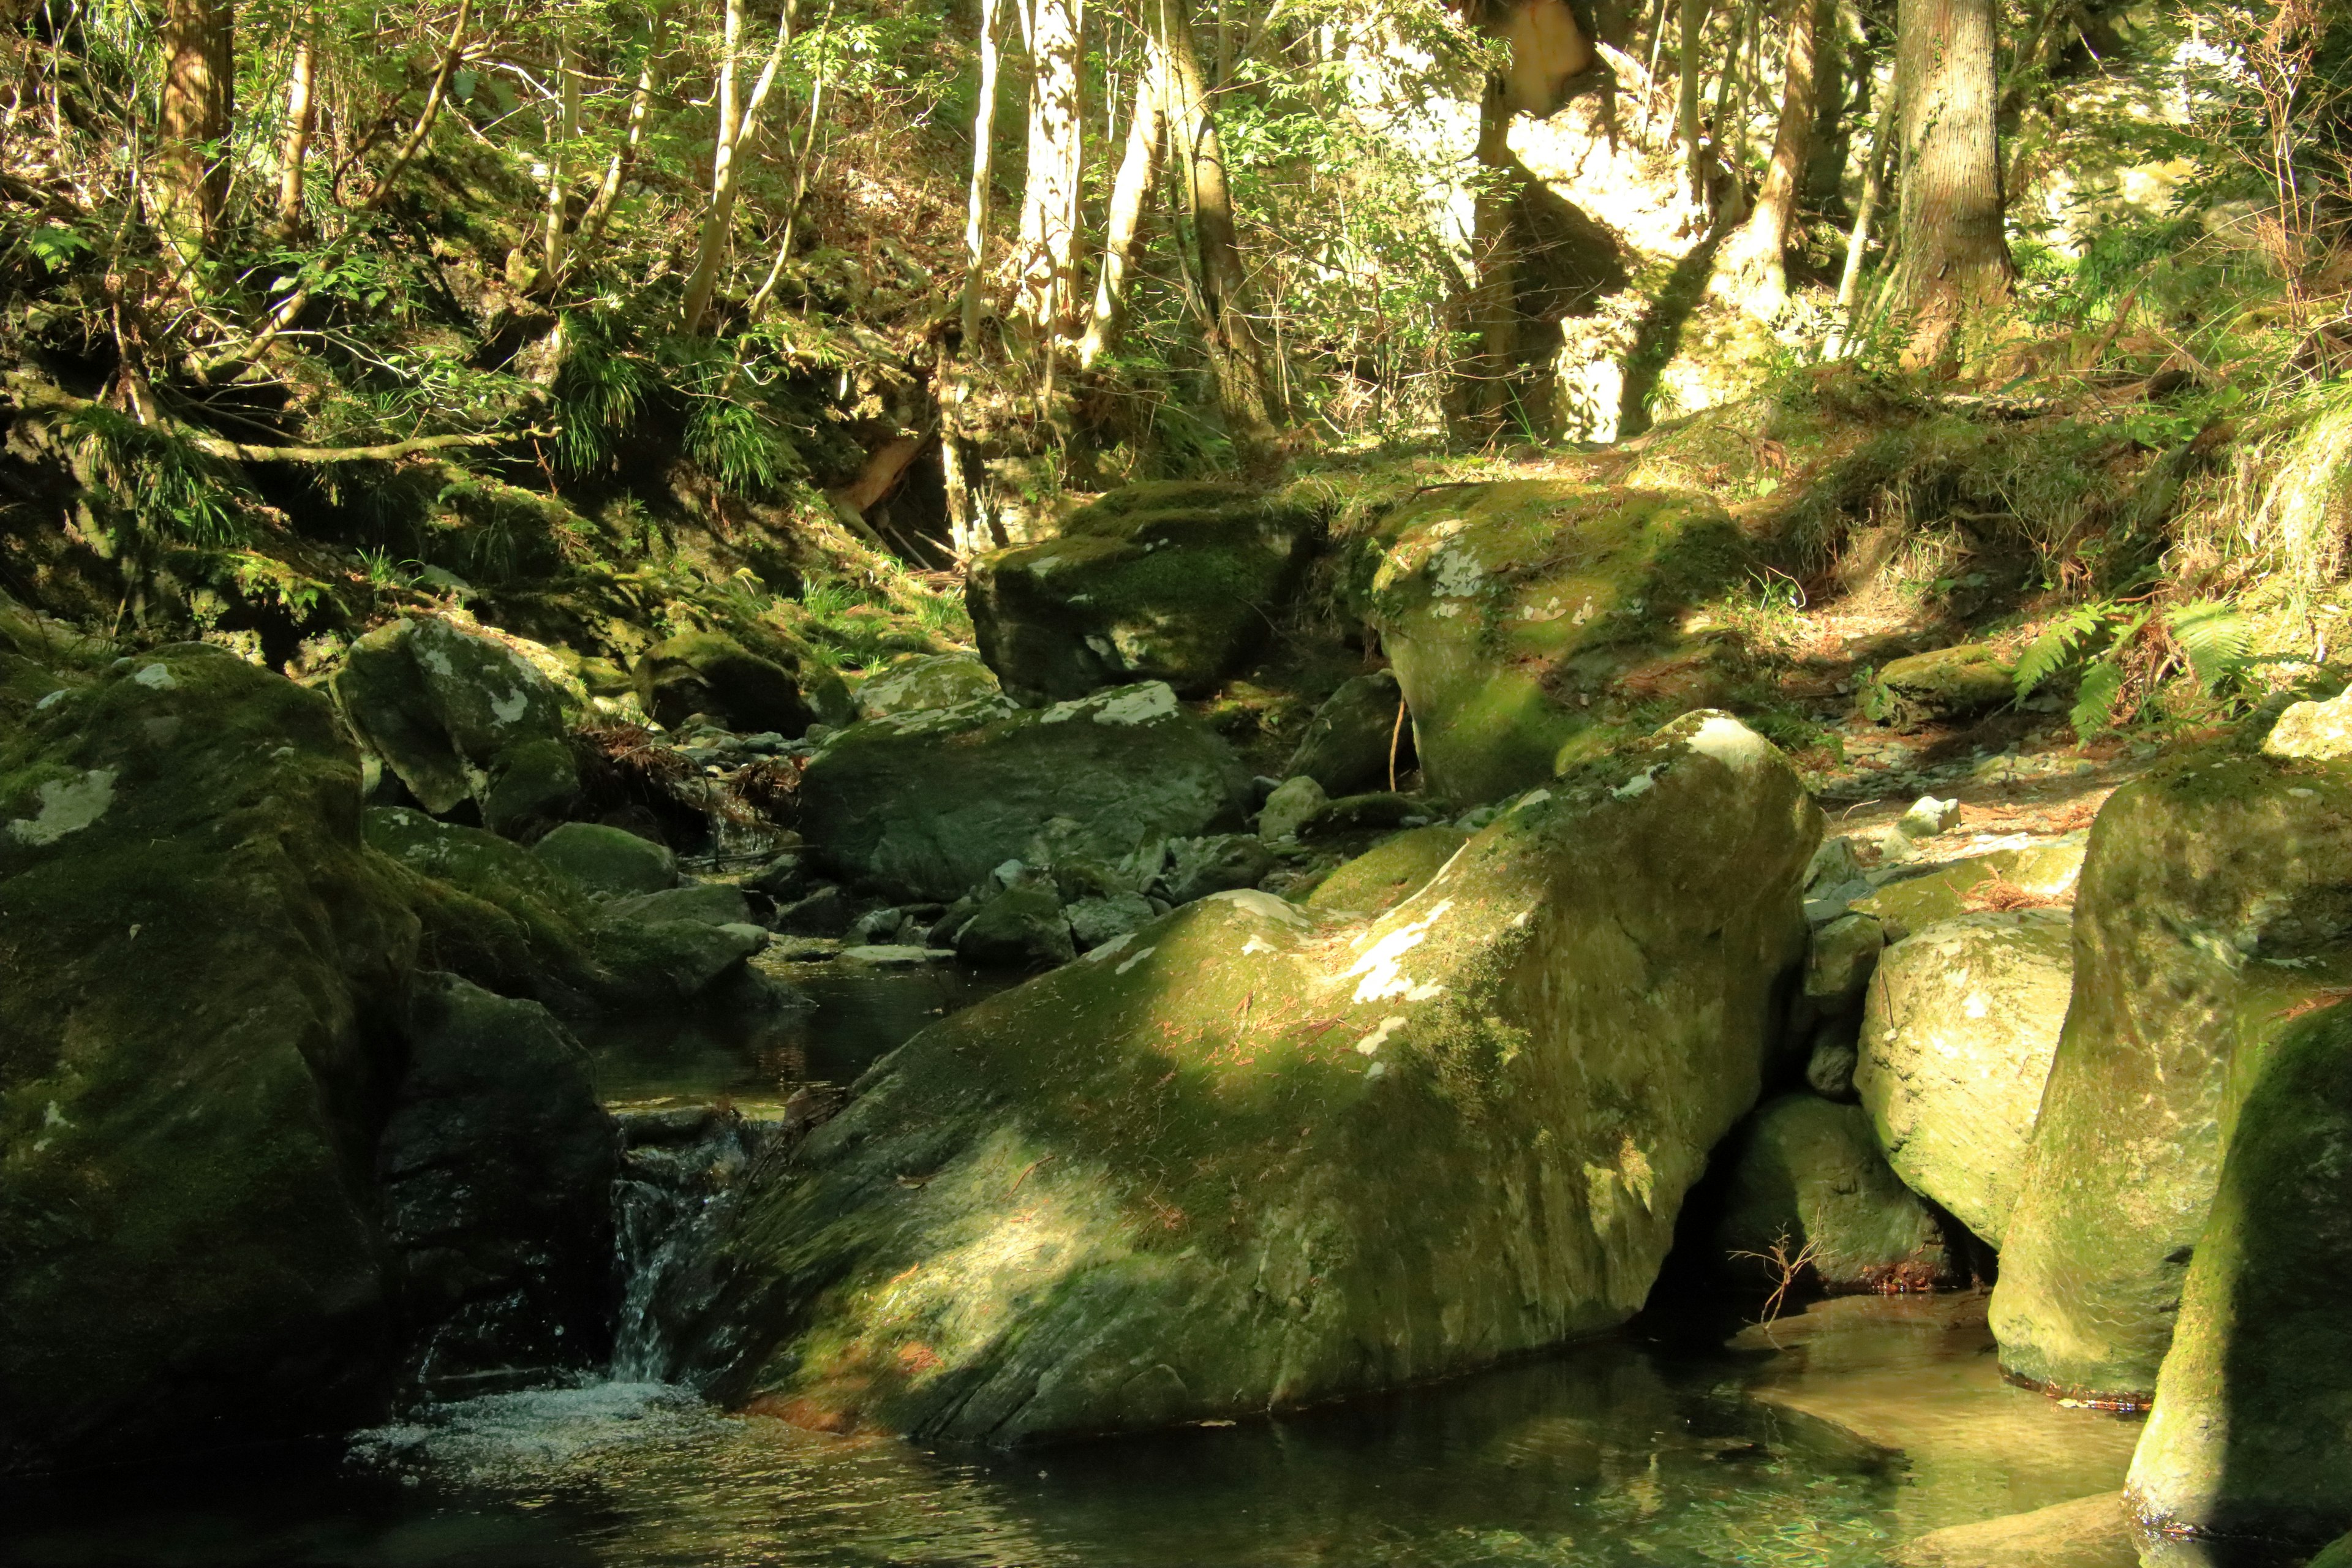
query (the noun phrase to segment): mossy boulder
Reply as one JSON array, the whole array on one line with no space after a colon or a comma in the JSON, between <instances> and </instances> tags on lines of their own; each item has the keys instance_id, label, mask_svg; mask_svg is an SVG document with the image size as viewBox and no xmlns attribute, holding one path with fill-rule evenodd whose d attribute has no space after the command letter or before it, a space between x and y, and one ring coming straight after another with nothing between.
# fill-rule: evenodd
<instances>
[{"instance_id":1,"label":"mossy boulder","mask_svg":"<svg viewBox=\"0 0 2352 1568\"><path fill-rule=\"evenodd\" d=\"M1696 707L1730 700L1738 673L1730 647L1681 630L1685 611L1738 579L1754 555L1724 510L1706 496L1544 479L1441 487L1402 504L1359 548L1349 569L1349 601L1380 633L1410 709L1423 775L1432 792L1464 805L1497 799L1550 778L1570 742L1591 731L1590 749L1603 749L1659 705Z\"/></svg>"},{"instance_id":2,"label":"mossy boulder","mask_svg":"<svg viewBox=\"0 0 2352 1568\"><path fill-rule=\"evenodd\" d=\"M1360 857L1341 864L1315 887L1304 902L1319 910L1347 911L1368 916L1381 913L1420 889L1471 838L1471 834L1449 825L1439 824L1406 830L1385 840Z\"/></svg>"},{"instance_id":3,"label":"mossy boulder","mask_svg":"<svg viewBox=\"0 0 2352 1568\"><path fill-rule=\"evenodd\" d=\"M1284 770L1283 777L1310 777L1330 797L1381 787L1390 781L1390 758L1402 747L1396 731L1402 697L1394 674L1382 670L1349 679L1318 707Z\"/></svg>"},{"instance_id":4,"label":"mossy boulder","mask_svg":"<svg viewBox=\"0 0 2352 1568\"><path fill-rule=\"evenodd\" d=\"M1069 516L1057 538L992 552L972 563L966 597L982 657L1008 687L1056 698L1074 698L1108 685L1161 679L1187 697L1203 695L1260 645L1323 535L1317 514L1236 485L1152 482L1116 490Z\"/></svg>"},{"instance_id":5,"label":"mossy boulder","mask_svg":"<svg viewBox=\"0 0 2352 1568\"><path fill-rule=\"evenodd\" d=\"M1414 896L1374 921L1322 914L1252 889L1218 894L920 1033L871 1070L846 1109L748 1189L723 1240L724 1303L703 1325L697 1361L724 1398L807 1425L1011 1442L1265 1412L1468 1370L1621 1323L1643 1304L1671 1241L1677 1206L1716 1143L1757 1098L1780 986L1803 950L1798 889L1821 819L1785 758L1726 715L1696 714L1522 801L1480 833ZM1640 877L1593 877L1594 864L1642 866Z\"/></svg>"},{"instance_id":6,"label":"mossy boulder","mask_svg":"<svg viewBox=\"0 0 2352 1568\"><path fill-rule=\"evenodd\" d=\"M2013 701L2015 668L1989 645L1969 643L1889 661L1856 696L1856 709L1864 718L1906 730L1930 721L1974 717Z\"/></svg>"},{"instance_id":7,"label":"mossy boulder","mask_svg":"<svg viewBox=\"0 0 2352 1568\"><path fill-rule=\"evenodd\" d=\"M0 725L20 724L40 703L56 701L67 688L86 684L106 668L117 652L110 643L42 616L0 594Z\"/></svg>"},{"instance_id":8,"label":"mossy boulder","mask_svg":"<svg viewBox=\"0 0 2352 1568\"><path fill-rule=\"evenodd\" d=\"M1968 857L1895 878L1850 905L1851 911L1880 920L1891 942L1928 926L1979 910L1998 894L2030 907L2057 907L2072 903L2088 844L2087 831L2077 831L2048 843Z\"/></svg>"},{"instance_id":9,"label":"mossy boulder","mask_svg":"<svg viewBox=\"0 0 2352 1568\"><path fill-rule=\"evenodd\" d=\"M2155 1405L2134 1458L2127 1490L2138 1517L2164 1533L2266 1538L2316 1545L2352 1527L2352 1008L2336 1005L2292 1024L2270 1047L2237 1110L2212 1205L2188 1270L2179 1319L2157 1383Z\"/></svg>"},{"instance_id":10,"label":"mossy boulder","mask_svg":"<svg viewBox=\"0 0 2352 1568\"><path fill-rule=\"evenodd\" d=\"M361 837L361 764L326 698L205 645L178 645L125 659L0 731L0 1469L150 1452L156 1447L325 1432L373 1414L394 1352L393 1312L371 1184L371 1114L397 1049L390 1021L420 936L398 869L367 852Z\"/></svg>"},{"instance_id":11,"label":"mossy boulder","mask_svg":"<svg viewBox=\"0 0 2352 1568\"><path fill-rule=\"evenodd\" d=\"M676 887L681 880L675 856L667 847L620 828L602 824L571 823L556 827L532 847L540 861L592 893L613 898L655 893Z\"/></svg>"},{"instance_id":12,"label":"mossy boulder","mask_svg":"<svg viewBox=\"0 0 2352 1568\"><path fill-rule=\"evenodd\" d=\"M2169 1340L2186 1271L2210 1205L2237 1094L2257 1078L2263 1052L2298 1006L2352 984L2352 766L2268 758L2226 742L2182 752L2116 793L2095 818L2075 904L2074 985L2017 1205L2010 1222L1990 1314L2005 1369L2065 1394L2145 1400Z\"/></svg>"},{"instance_id":13,"label":"mossy boulder","mask_svg":"<svg viewBox=\"0 0 2352 1568\"><path fill-rule=\"evenodd\" d=\"M2062 910L1971 914L1927 927L1885 951L1870 983L1853 1082L1889 1163L1908 1185L1940 1205L1985 1241L2000 1247L2009 1228L2051 1067L2073 992L2072 918Z\"/></svg>"},{"instance_id":14,"label":"mossy boulder","mask_svg":"<svg viewBox=\"0 0 2352 1568\"><path fill-rule=\"evenodd\" d=\"M1736 1269L1778 1286L1783 1268L1805 1265L1822 1286L1832 1290L1929 1289L1950 1271L1945 1239L1934 1217L1885 1163L1863 1109L1801 1092L1780 1096L1758 1110L1732 1152L1725 1211L1716 1235L1717 1247Z\"/></svg>"},{"instance_id":15,"label":"mossy boulder","mask_svg":"<svg viewBox=\"0 0 2352 1568\"><path fill-rule=\"evenodd\" d=\"M333 683L334 695L355 732L426 811L441 816L471 801L490 830L513 834L560 816L580 794L581 783L567 739L567 694L530 658L500 637L430 616L400 620L366 636L354 645Z\"/></svg>"},{"instance_id":16,"label":"mossy boulder","mask_svg":"<svg viewBox=\"0 0 2352 1568\"><path fill-rule=\"evenodd\" d=\"M732 731L753 733L774 732L793 739L803 734L812 722L845 719L852 710L845 686L812 655L778 633L756 639L756 647L727 632L701 629L669 637L646 648L635 664L634 676L639 700L658 723L673 729L700 712Z\"/></svg>"},{"instance_id":17,"label":"mossy boulder","mask_svg":"<svg viewBox=\"0 0 2352 1568\"><path fill-rule=\"evenodd\" d=\"M1019 710L1000 699L868 720L832 734L806 767L799 792L801 831L833 874L902 897L951 901L1008 859L1022 858L1042 826L1061 819L1055 841L1065 852L1115 861L1148 842L1237 825L1246 804L1247 778L1230 747L1179 705L1167 684L1149 681L1038 710Z\"/></svg>"},{"instance_id":18,"label":"mossy boulder","mask_svg":"<svg viewBox=\"0 0 2352 1568\"><path fill-rule=\"evenodd\" d=\"M858 717L871 719L905 711L943 709L993 697L1002 689L996 675L981 659L963 654L917 656L898 661L864 680L854 692Z\"/></svg>"},{"instance_id":19,"label":"mossy boulder","mask_svg":"<svg viewBox=\"0 0 2352 1568\"><path fill-rule=\"evenodd\" d=\"M2305 1568L2352 1568L2352 1534L2347 1534L2337 1539L2310 1561Z\"/></svg>"}]
</instances>

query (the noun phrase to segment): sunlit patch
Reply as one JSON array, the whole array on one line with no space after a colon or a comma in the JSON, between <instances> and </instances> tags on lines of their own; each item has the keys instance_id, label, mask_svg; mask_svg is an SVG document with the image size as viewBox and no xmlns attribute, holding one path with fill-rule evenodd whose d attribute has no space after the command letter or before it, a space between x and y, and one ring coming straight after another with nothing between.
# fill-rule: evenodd
<instances>
[{"instance_id":1,"label":"sunlit patch","mask_svg":"<svg viewBox=\"0 0 2352 1568\"><path fill-rule=\"evenodd\" d=\"M1156 946L1143 948L1116 966L1114 974L1124 975L1156 952Z\"/></svg>"},{"instance_id":2,"label":"sunlit patch","mask_svg":"<svg viewBox=\"0 0 2352 1568\"><path fill-rule=\"evenodd\" d=\"M1434 924L1454 907L1454 900L1443 900L1421 920L1389 931L1339 977L1343 980L1361 976L1352 997L1358 1004L1401 996L1418 1001L1440 994L1436 986L1418 984L1401 971L1400 959L1424 941Z\"/></svg>"},{"instance_id":3,"label":"sunlit patch","mask_svg":"<svg viewBox=\"0 0 2352 1568\"><path fill-rule=\"evenodd\" d=\"M1358 1053L1368 1057L1373 1055L1395 1030L1404 1026L1408 1020L1402 1015L1392 1015L1383 1018L1375 1029L1356 1043L1353 1048Z\"/></svg>"}]
</instances>

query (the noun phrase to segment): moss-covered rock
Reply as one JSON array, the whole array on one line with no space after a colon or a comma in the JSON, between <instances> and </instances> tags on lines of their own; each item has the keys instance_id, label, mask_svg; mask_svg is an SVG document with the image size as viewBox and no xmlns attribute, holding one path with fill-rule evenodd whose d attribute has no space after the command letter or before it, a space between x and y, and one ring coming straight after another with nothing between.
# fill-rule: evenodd
<instances>
[{"instance_id":1,"label":"moss-covered rock","mask_svg":"<svg viewBox=\"0 0 2352 1568\"><path fill-rule=\"evenodd\" d=\"M2158 1380L2155 1405L2134 1458L2127 1491L2140 1519L2163 1531L2320 1543L2352 1527L2352 1008L2337 1005L2291 1025L2267 1051L2236 1113L2210 1215L2197 1241L2172 1341Z\"/></svg>"},{"instance_id":2,"label":"moss-covered rock","mask_svg":"<svg viewBox=\"0 0 2352 1568\"><path fill-rule=\"evenodd\" d=\"M985 966L1032 968L1067 963L1075 956L1073 936L1059 897L1051 882L1042 879L1015 884L982 902L956 935L956 951L966 962Z\"/></svg>"},{"instance_id":3,"label":"moss-covered rock","mask_svg":"<svg viewBox=\"0 0 2352 1568\"><path fill-rule=\"evenodd\" d=\"M1407 830L1386 839L1363 855L1340 865L1317 885L1304 901L1311 908L1330 911L1347 911L1364 916L1380 914L1419 890L1472 837L1453 826L1440 824Z\"/></svg>"},{"instance_id":4,"label":"moss-covered rock","mask_svg":"<svg viewBox=\"0 0 2352 1568\"><path fill-rule=\"evenodd\" d=\"M728 633L706 630L675 636L647 648L635 665L635 688L645 710L665 727L677 727L696 713L708 715L733 731L776 732L792 739L803 734L812 722L847 714L849 700L841 681L812 655L778 633L755 647Z\"/></svg>"},{"instance_id":5,"label":"moss-covered rock","mask_svg":"<svg viewBox=\"0 0 2352 1568\"><path fill-rule=\"evenodd\" d=\"M675 856L667 847L624 829L601 824L572 823L555 828L533 846L533 852L543 864L591 892L610 898L654 893L677 886L680 877Z\"/></svg>"},{"instance_id":6,"label":"moss-covered rock","mask_svg":"<svg viewBox=\"0 0 2352 1568\"><path fill-rule=\"evenodd\" d=\"M2048 1076L2071 997L2074 966L2071 918L2062 910L1970 914L1927 927L1886 950L1870 984L1853 1083L1890 1164L1908 1185L1944 1206L1977 1236L1999 1247L2009 1228Z\"/></svg>"},{"instance_id":7,"label":"moss-covered rock","mask_svg":"<svg viewBox=\"0 0 2352 1568\"><path fill-rule=\"evenodd\" d=\"M435 616L402 619L359 640L333 682L336 698L355 731L428 812L443 816L470 799L492 831L513 833L560 815L580 795L580 778L566 740L565 693L533 661L499 638Z\"/></svg>"},{"instance_id":8,"label":"moss-covered rock","mask_svg":"<svg viewBox=\"0 0 2352 1568\"><path fill-rule=\"evenodd\" d=\"M419 941L397 869L366 852L361 839L361 766L325 698L207 646L180 645L124 660L0 731L0 1468L119 1455L138 1447L326 1431L374 1410L394 1345L371 1184L370 1117L395 1048L388 1026L399 980Z\"/></svg>"},{"instance_id":9,"label":"moss-covered rock","mask_svg":"<svg viewBox=\"0 0 2352 1568\"><path fill-rule=\"evenodd\" d=\"M1416 751L1430 789L1461 804L1497 799L1550 778L1568 742L1589 730L1605 731L1595 745L1612 744L1626 724L1660 704L1695 707L1725 700L1731 691L1727 651L1679 629L1685 607L1737 580L1752 555L1724 510L1704 496L1539 479L1438 488L1397 508L1359 550L1350 568L1350 600L1381 634L1412 715Z\"/></svg>"},{"instance_id":10,"label":"moss-covered rock","mask_svg":"<svg viewBox=\"0 0 2352 1568\"><path fill-rule=\"evenodd\" d=\"M1991 1314L2005 1368L2053 1392L2143 1399L2151 1392L2178 1309L2183 1279L2211 1201L2233 1103L2294 1007L2352 983L2352 766L2265 758L2226 742L2179 753L2114 795L2095 819L2075 905L2074 988L2018 1202L2009 1226Z\"/></svg>"},{"instance_id":11,"label":"moss-covered rock","mask_svg":"<svg viewBox=\"0 0 2352 1568\"><path fill-rule=\"evenodd\" d=\"M869 719L899 712L948 708L996 696L1001 689L997 676L979 658L964 654L918 656L901 660L859 683L854 695L859 717Z\"/></svg>"},{"instance_id":12,"label":"moss-covered rock","mask_svg":"<svg viewBox=\"0 0 2352 1568\"><path fill-rule=\"evenodd\" d=\"M1988 645L1969 643L1892 660L1856 696L1856 709L1866 719L1905 729L1933 720L1973 717L2008 703L2014 699L2014 668Z\"/></svg>"},{"instance_id":13,"label":"moss-covered rock","mask_svg":"<svg viewBox=\"0 0 2352 1568\"><path fill-rule=\"evenodd\" d=\"M1821 1285L1833 1290L1924 1289L1931 1287L1950 1271L1945 1241L1934 1218L1885 1163L1863 1109L1801 1092L1780 1096L1758 1110L1733 1152L1724 1215L1716 1234L1717 1246L1740 1270L1779 1284L1782 1268L1809 1269Z\"/></svg>"},{"instance_id":14,"label":"moss-covered rock","mask_svg":"<svg viewBox=\"0 0 2352 1568\"><path fill-rule=\"evenodd\" d=\"M2325 1549L2307 1564L2305 1568L2352 1568L2352 1533L2339 1538Z\"/></svg>"},{"instance_id":15,"label":"moss-covered rock","mask_svg":"<svg viewBox=\"0 0 2352 1568\"><path fill-rule=\"evenodd\" d=\"M1802 952L1798 886L1821 822L1786 759L1726 715L1696 714L1501 815L1414 896L1372 921L1323 915L1251 889L1216 895L1162 918L1130 938L934 1025L876 1066L847 1108L750 1190L723 1247L733 1282L698 1352L724 1395L803 1423L1014 1441L1281 1408L1469 1369L1621 1322L1643 1303L1671 1240L1677 1206L1715 1143L1756 1098L1779 984ZM1592 877L1593 864L1641 866L1640 877Z\"/></svg>"},{"instance_id":16,"label":"moss-covered rock","mask_svg":"<svg viewBox=\"0 0 2352 1568\"><path fill-rule=\"evenodd\" d=\"M833 873L904 897L952 900L1008 859L1023 858L1042 827L1062 818L1055 840L1064 851L1116 861L1146 842L1239 823L1248 783L1230 747L1178 704L1169 686L1150 681L1038 710L1018 710L1001 700L897 714L853 725L828 738L802 775L800 829Z\"/></svg>"},{"instance_id":17,"label":"moss-covered rock","mask_svg":"<svg viewBox=\"0 0 2352 1568\"><path fill-rule=\"evenodd\" d=\"M1314 780L1328 795L1337 796L1380 787L1390 782L1389 763L1394 752L1402 749L1396 731L1402 698L1394 674L1382 669L1345 681L1316 711L1284 770L1284 777L1304 776Z\"/></svg>"},{"instance_id":18,"label":"moss-covered rock","mask_svg":"<svg viewBox=\"0 0 2352 1568\"><path fill-rule=\"evenodd\" d=\"M597 917L582 889L528 849L485 831L442 822L409 808L375 807L365 813L364 832L368 845L412 874L406 898L423 923L423 951L426 963L506 995L534 997L569 1014L582 1011L594 995L611 991L612 980L595 962L593 938Z\"/></svg>"},{"instance_id":19,"label":"moss-covered rock","mask_svg":"<svg viewBox=\"0 0 2352 1568\"><path fill-rule=\"evenodd\" d=\"M2022 848L1997 850L1947 862L1892 879L1849 906L1853 911L1880 920L1891 942L1928 926L1978 910L1985 898L1998 890L2055 905L2072 902L2088 845L2088 832L2078 831L2049 843Z\"/></svg>"},{"instance_id":20,"label":"moss-covered rock","mask_svg":"<svg viewBox=\"0 0 2352 1568\"><path fill-rule=\"evenodd\" d=\"M1009 687L1059 698L1076 697L1107 685L1163 679L1185 696L1201 696L1258 647L1323 534L1317 514L1235 485L1156 483L1126 487L1070 515L1057 538L995 552L972 563L966 596L982 658Z\"/></svg>"}]
</instances>

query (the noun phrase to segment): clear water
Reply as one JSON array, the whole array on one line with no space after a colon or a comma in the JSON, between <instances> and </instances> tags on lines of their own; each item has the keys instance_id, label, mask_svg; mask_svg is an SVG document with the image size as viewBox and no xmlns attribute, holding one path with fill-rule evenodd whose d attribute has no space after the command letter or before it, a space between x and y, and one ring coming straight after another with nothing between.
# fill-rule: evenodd
<instances>
[{"instance_id":1,"label":"clear water","mask_svg":"<svg viewBox=\"0 0 2352 1568\"><path fill-rule=\"evenodd\" d=\"M1920 1531L2042 1506L2118 1487L2137 1427L2113 1417L2062 1410L1998 1380L1978 1300L1837 1301L1721 1348L1670 1348L1627 1335L1470 1379L1288 1419L1011 1455L927 1450L887 1437L832 1437L719 1413L663 1385L612 1383L472 1400L362 1436L339 1464L293 1473L280 1457L223 1475L112 1477L102 1503L69 1493L0 1514L0 1561L26 1564L737 1564L1325 1568L1556 1564L1567 1568L1732 1564L1766 1568L1875 1568Z\"/></svg>"}]
</instances>

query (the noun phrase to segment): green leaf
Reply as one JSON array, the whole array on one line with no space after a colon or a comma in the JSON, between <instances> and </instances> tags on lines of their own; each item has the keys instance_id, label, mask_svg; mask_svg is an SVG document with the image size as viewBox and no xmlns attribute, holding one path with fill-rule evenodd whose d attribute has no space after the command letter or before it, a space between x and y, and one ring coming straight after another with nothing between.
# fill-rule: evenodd
<instances>
[{"instance_id":1,"label":"green leaf","mask_svg":"<svg viewBox=\"0 0 2352 1568\"><path fill-rule=\"evenodd\" d=\"M2020 658L2013 681L2017 698L2021 700L2072 661L2078 650L2084 648L2094 633L2103 628L2116 607L2102 601L2075 607L2051 623Z\"/></svg>"},{"instance_id":2,"label":"green leaf","mask_svg":"<svg viewBox=\"0 0 2352 1568\"><path fill-rule=\"evenodd\" d=\"M2126 674L2119 661L2112 658L2100 660L2084 672L2078 689L2076 701L2068 717L2079 738L2085 742L2112 727L2116 704L2125 684Z\"/></svg>"},{"instance_id":3,"label":"green leaf","mask_svg":"<svg viewBox=\"0 0 2352 1568\"><path fill-rule=\"evenodd\" d=\"M2168 627L2189 660L2193 676L2201 689L2210 694L2242 673L2252 661L2254 630L2252 622L2233 606L2219 601L2197 601L2176 607L2168 614Z\"/></svg>"}]
</instances>

